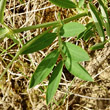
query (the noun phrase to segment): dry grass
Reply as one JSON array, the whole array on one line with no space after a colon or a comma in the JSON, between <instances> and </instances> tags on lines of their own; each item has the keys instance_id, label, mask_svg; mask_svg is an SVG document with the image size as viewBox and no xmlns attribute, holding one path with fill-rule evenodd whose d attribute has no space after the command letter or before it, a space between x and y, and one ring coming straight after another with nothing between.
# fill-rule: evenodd
<instances>
[{"instance_id":1,"label":"dry grass","mask_svg":"<svg viewBox=\"0 0 110 110\"><path fill-rule=\"evenodd\" d=\"M95 80L93 83L83 81L70 75L68 71L64 68L60 85L55 96L55 100L51 104L47 106L45 101L46 97L45 94L48 82L48 78L40 84L32 89L28 89L29 81L33 73L38 65L46 55L52 51L52 50L58 46L57 38L52 45L45 49L35 53L27 55L20 56L12 65L5 76L0 81L0 110L110 110L110 86L109 88L110 82L109 74L110 68L109 63L110 57L110 47L108 43L104 49L99 51L94 52L89 52L91 57L90 62L83 62L82 64L88 70ZM61 13L62 19L66 18L73 15L77 15L77 11L64 9L59 8L54 5L49 3L48 0L29 0L22 4L15 0L7 0L7 6L5 12L5 23L11 28L17 28L34 25L39 24L46 22L57 20L57 14L59 10ZM0 74L1 74L16 53L22 46L22 44L16 45L11 39L5 38L0 44ZM37 29L35 30L29 31L17 34L17 37L21 38L23 44L24 44L33 37L37 35L46 29ZM88 46L99 40L93 38L89 41L89 45L83 41L81 40L77 41L76 42L74 38L64 39L73 43L77 45L80 44L84 49L88 50ZM84 17L77 20L85 25L90 18Z\"/></svg>"}]
</instances>

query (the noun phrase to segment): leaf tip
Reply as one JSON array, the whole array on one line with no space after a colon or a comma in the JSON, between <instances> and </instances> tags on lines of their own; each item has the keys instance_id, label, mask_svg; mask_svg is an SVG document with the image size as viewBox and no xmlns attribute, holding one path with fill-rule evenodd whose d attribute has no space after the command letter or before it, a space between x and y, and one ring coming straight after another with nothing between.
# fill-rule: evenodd
<instances>
[{"instance_id":1,"label":"leaf tip","mask_svg":"<svg viewBox=\"0 0 110 110\"><path fill-rule=\"evenodd\" d=\"M46 96L46 104L49 105L50 101L49 97L48 96L48 91L47 89Z\"/></svg>"},{"instance_id":2,"label":"leaf tip","mask_svg":"<svg viewBox=\"0 0 110 110\"><path fill-rule=\"evenodd\" d=\"M31 89L33 87L31 83L29 85L29 89Z\"/></svg>"},{"instance_id":3,"label":"leaf tip","mask_svg":"<svg viewBox=\"0 0 110 110\"><path fill-rule=\"evenodd\" d=\"M35 82L33 81L35 81L32 75L30 82L29 83L29 89L35 86L34 84Z\"/></svg>"},{"instance_id":4,"label":"leaf tip","mask_svg":"<svg viewBox=\"0 0 110 110\"><path fill-rule=\"evenodd\" d=\"M92 77L88 80L91 82L94 82L94 79Z\"/></svg>"},{"instance_id":5,"label":"leaf tip","mask_svg":"<svg viewBox=\"0 0 110 110\"><path fill-rule=\"evenodd\" d=\"M47 98L46 100L46 104L49 105L49 102Z\"/></svg>"}]
</instances>

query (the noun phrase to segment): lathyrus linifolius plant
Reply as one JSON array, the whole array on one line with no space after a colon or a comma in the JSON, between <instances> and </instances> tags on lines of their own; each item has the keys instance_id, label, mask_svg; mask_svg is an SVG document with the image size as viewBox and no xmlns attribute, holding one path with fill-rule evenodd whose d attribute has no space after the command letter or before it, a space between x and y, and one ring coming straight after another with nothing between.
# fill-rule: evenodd
<instances>
[{"instance_id":1,"label":"lathyrus linifolius plant","mask_svg":"<svg viewBox=\"0 0 110 110\"><path fill-rule=\"evenodd\" d=\"M77 36L77 39L83 38L86 42L93 34L96 28L98 33L101 38L101 43L95 45L95 46L91 47L92 50L103 48L105 43L109 41L109 38L105 41L105 36L103 26L106 28L107 34L109 36L110 36L110 25L107 10L104 4L101 0L98 0L101 11L101 13L100 14L92 3L87 4L86 5L84 0L80 0L79 2L73 2L70 0L48 0L52 3L60 7L69 9L72 8L76 9L80 12L78 15L62 20L59 14L58 19L59 20L55 21L36 25L22 28L18 29L10 29L4 22L4 11L6 3L6 0L0 0L0 23L4 26L0 28L0 40L4 39L6 37L11 38L14 42L19 43L19 40L16 39L15 34L25 31L26 31L39 28L48 27L50 27L48 29L37 36L36 36L29 41L25 44L22 47L17 53L13 60L9 63L7 67L1 75L0 80L4 75L13 62L13 61L17 59L19 55L28 54L39 51L40 50L45 48L51 44L55 39L57 36L58 38L58 44L59 46L45 57L38 66L37 68L30 79L29 88L31 88L42 82L52 71L51 77L49 80L49 82L46 94L46 100L47 104L49 104L55 94L57 89L60 82L61 77L63 68L64 65L70 73L79 78L86 81L93 81L93 80L89 74L80 64L80 62L85 61L89 61L89 56L85 50L78 46L69 42L62 41L62 37L68 38L69 37L73 37ZM85 26L84 25L77 22L69 22L78 19L84 16L91 16L92 14L93 21L89 23ZM58 62L58 57L62 55L62 59ZM53 29L57 30L53 32L52 31ZM87 7L89 5L89 12ZM57 61L57 65L55 67L55 65Z\"/></svg>"}]
</instances>

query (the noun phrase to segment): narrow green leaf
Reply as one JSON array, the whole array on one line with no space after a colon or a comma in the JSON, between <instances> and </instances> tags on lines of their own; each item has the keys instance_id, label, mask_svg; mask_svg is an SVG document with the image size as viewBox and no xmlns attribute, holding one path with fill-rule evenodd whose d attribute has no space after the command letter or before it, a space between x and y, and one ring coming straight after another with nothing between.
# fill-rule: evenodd
<instances>
[{"instance_id":1,"label":"narrow green leaf","mask_svg":"<svg viewBox=\"0 0 110 110\"><path fill-rule=\"evenodd\" d=\"M78 40L84 37L84 35L86 31L85 29L85 31L81 33L77 36L77 40Z\"/></svg>"},{"instance_id":2,"label":"narrow green leaf","mask_svg":"<svg viewBox=\"0 0 110 110\"><path fill-rule=\"evenodd\" d=\"M23 46L24 49L23 50L22 54L26 54L38 51L39 50L43 49L51 44L56 37L57 36L56 33L45 33L47 34L42 34L35 37Z\"/></svg>"},{"instance_id":3,"label":"narrow green leaf","mask_svg":"<svg viewBox=\"0 0 110 110\"><path fill-rule=\"evenodd\" d=\"M91 29L89 29L85 30L85 31L78 35L77 39L83 38L83 40L88 41L90 37L91 37L95 34L94 33Z\"/></svg>"},{"instance_id":4,"label":"narrow green leaf","mask_svg":"<svg viewBox=\"0 0 110 110\"><path fill-rule=\"evenodd\" d=\"M97 29L99 35L100 35L102 43L105 39L105 36L102 23L101 20L101 19L98 12L96 11L96 7L92 4L90 3L89 5L91 14L95 23L95 25Z\"/></svg>"},{"instance_id":5,"label":"narrow green leaf","mask_svg":"<svg viewBox=\"0 0 110 110\"><path fill-rule=\"evenodd\" d=\"M88 81L93 81L93 80L89 74L79 63L72 61L70 57L67 57L66 62L65 60L65 65L69 72L75 76L83 80Z\"/></svg>"},{"instance_id":6,"label":"narrow green leaf","mask_svg":"<svg viewBox=\"0 0 110 110\"><path fill-rule=\"evenodd\" d=\"M95 23L91 22L87 24L86 27L87 29L83 32L78 35L77 39L84 38L84 40L88 40L93 34L92 28L94 27L94 24Z\"/></svg>"},{"instance_id":7,"label":"narrow green leaf","mask_svg":"<svg viewBox=\"0 0 110 110\"><path fill-rule=\"evenodd\" d=\"M6 3L6 0L0 0L0 23L3 23L4 11Z\"/></svg>"},{"instance_id":8,"label":"narrow green leaf","mask_svg":"<svg viewBox=\"0 0 110 110\"><path fill-rule=\"evenodd\" d=\"M89 30L88 30L84 33L84 37L83 40L88 41L90 37L93 37L94 33L90 28Z\"/></svg>"},{"instance_id":9,"label":"narrow green leaf","mask_svg":"<svg viewBox=\"0 0 110 110\"><path fill-rule=\"evenodd\" d=\"M83 40L88 41L90 37L93 37L94 36L94 32L93 29L95 28L95 24L92 22L91 22L87 24L86 27L87 28L85 32L84 33L83 38L84 36Z\"/></svg>"},{"instance_id":10,"label":"narrow green leaf","mask_svg":"<svg viewBox=\"0 0 110 110\"><path fill-rule=\"evenodd\" d=\"M108 14L106 7L105 7L103 2L101 1L103 0L98 0L100 9L101 9L101 13L103 17L105 26L106 28L107 34L110 38L110 22Z\"/></svg>"},{"instance_id":11,"label":"narrow green leaf","mask_svg":"<svg viewBox=\"0 0 110 110\"><path fill-rule=\"evenodd\" d=\"M49 81L48 88L46 94L46 101L48 105L49 103L55 94L57 89L60 82L62 71L63 65L63 61L61 61L56 67L53 72L51 77Z\"/></svg>"},{"instance_id":12,"label":"narrow green leaf","mask_svg":"<svg viewBox=\"0 0 110 110\"><path fill-rule=\"evenodd\" d=\"M88 22L90 23L86 24L86 28L89 29L90 29L95 26L94 23L95 22Z\"/></svg>"},{"instance_id":13,"label":"narrow green leaf","mask_svg":"<svg viewBox=\"0 0 110 110\"><path fill-rule=\"evenodd\" d=\"M54 50L54 51L47 55L39 65L36 70L33 74L30 81L29 88L31 88L35 86L44 80L49 74L52 70L56 62L59 55L59 54L58 50Z\"/></svg>"},{"instance_id":14,"label":"narrow green leaf","mask_svg":"<svg viewBox=\"0 0 110 110\"><path fill-rule=\"evenodd\" d=\"M74 37L78 35L84 31L86 29L85 26L82 25L82 24L75 22L69 22L71 23L64 24L63 29L62 27L61 33L63 33L63 35L61 36L66 37Z\"/></svg>"},{"instance_id":15,"label":"narrow green leaf","mask_svg":"<svg viewBox=\"0 0 110 110\"><path fill-rule=\"evenodd\" d=\"M104 48L104 46L106 42L104 42L96 44L91 47L90 46L90 50L95 50Z\"/></svg>"},{"instance_id":16,"label":"narrow green leaf","mask_svg":"<svg viewBox=\"0 0 110 110\"><path fill-rule=\"evenodd\" d=\"M65 8L76 8L76 5L70 0L49 0L50 2L60 7Z\"/></svg>"},{"instance_id":17,"label":"narrow green leaf","mask_svg":"<svg viewBox=\"0 0 110 110\"><path fill-rule=\"evenodd\" d=\"M85 0L79 0L78 5L80 9L84 4Z\"/></svg>"},{"instance_id":18,"label":"narrow green leaf","mask_svg":"<svg viewBox=\"0 0 110 110\"><path fill-rule=\"evenodd\" d=\"M66 55L68 57L73 61L75 62L88 61L89 60L89 56L88 56L87 52L80 47L75 45L68 42L64 42L63 45L63 51Z\"/></svg>"}]
</instances>

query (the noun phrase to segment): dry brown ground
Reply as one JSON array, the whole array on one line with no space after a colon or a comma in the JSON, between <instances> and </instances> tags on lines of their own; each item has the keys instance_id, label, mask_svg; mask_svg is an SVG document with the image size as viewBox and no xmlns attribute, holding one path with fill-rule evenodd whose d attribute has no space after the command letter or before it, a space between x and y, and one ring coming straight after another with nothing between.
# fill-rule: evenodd
<instances>
[{"instance_id":1,"label":"dry brown ground","mask_svg":"<svg viewBox=\"0 0 110 110\"><path fill-rule=\"evenodd\" d=\"M52 45L42 51L36 52L32 54L20 56L12 65L10 69L9 69L7 73L0 82L0 110L110 110L110 54L110 44L105 45L104 49L92 52L87 49L93 44L99 42L98 35L97 38L92 38L86 43L81 40L77 41L73 38L65 39L66 40L80 45L87 50L91 58L90 62L83 62L82 64L89 72L94 79L94 82L86 82L74 77L64 68L62 75L62 79L58 90L54 98L56 98L51 105L47 106L45 100L45 94L48 82L48 79L47 79L32 89L28 89L29 80L33 73L35 69L41 61L52 49L58 47L57 38ZM5 23L11 28L17 28L34 25L46 22L57 20L57 14L59 10L61 13L62 19L66 18L73 15L77 15L77 11L73 10L63 9L56 7L48 2L48 0L23 0L27 2L24 4L19 4L18 0L7 0L7 6L5 12ZM0 74L1 74L21 46L14 44L12 40L5 38L0 44ZM35 36L41 32L46 29L35 29L37 30L29 31L18 34L18 37L23 38L22 42L25 43L34 36ZM82 18L77 20L85 25L90 18L86 17Z\"/></svg>"}]
</instances>

